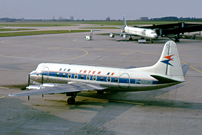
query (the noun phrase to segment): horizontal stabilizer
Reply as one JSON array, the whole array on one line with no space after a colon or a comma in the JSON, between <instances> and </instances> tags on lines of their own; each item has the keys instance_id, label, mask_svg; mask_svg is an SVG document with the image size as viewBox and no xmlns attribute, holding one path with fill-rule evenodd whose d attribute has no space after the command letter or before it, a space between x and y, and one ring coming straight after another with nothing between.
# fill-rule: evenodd
<instances>
[{"instance_id":1,"label":"horizontal stabilizer","mask_svg":"<svg viewBox=\"0 0 202 135\"><path fill-rule=\"evenodd\" d=\"M181 81L174 80L170 78L162 77L164 76L154 75L150 75L153 77L159 81L159 82L164 83L172 83L179 82Z\"/></svg>"},{"instance_id":2,"label":"horizontal stabilizer","mask_svg":"<svg viewBox=\"0 0 202 135\"><path fill-rule=\"evenodd\" d=\"M183 65L182 67L183 75L185 76L188 70L189 66L190 65Z\"/></svg>"}]
</instances>

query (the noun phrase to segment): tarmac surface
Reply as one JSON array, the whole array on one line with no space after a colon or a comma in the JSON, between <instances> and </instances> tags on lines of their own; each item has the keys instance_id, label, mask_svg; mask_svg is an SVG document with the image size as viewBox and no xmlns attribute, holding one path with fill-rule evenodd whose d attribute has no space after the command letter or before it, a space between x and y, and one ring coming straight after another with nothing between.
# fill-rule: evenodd
<instances>
[{"instance_id":1,"label":"tarmac surface","mask_svg":"<svg viewBox=\"0 0 202 135\"><path fill-rule=\"evenodd\" d=\"M192 134L197 135L202 135L202 63L202 40L191 40L183 39L177 45L182 64L188 63L190 67L185 78L186 82L178 85L167 88L151 91L144 92L112 93L96 94L96 91L90 91L78 93L75 105L70 105L66 103L67 98L64 94L46 95L42 98L41 95L32 96L29 102L26 97L7 97L11 93L21 92L20 88L27 86L28 75L31 71L35 70L38 64L43 62L70 63L74 64L91 65L125 68L130 66L139 67L149 66L155 64L159 58L164 44L169 39L164 39L156 41L152 44L139 44L135 41L125 42L117 42L108 36L94 35L94 41L85 41L84 36L91 33L73 33L71 34L59 34L15 37L6 37L0 38L0 97L0 124L1 130L0 134L33 134L47 135L51 134L78 135L94 135L98 134L117 135L129 135L133 134L138 135L188 135Z\"/></svg>"}]
</instances>

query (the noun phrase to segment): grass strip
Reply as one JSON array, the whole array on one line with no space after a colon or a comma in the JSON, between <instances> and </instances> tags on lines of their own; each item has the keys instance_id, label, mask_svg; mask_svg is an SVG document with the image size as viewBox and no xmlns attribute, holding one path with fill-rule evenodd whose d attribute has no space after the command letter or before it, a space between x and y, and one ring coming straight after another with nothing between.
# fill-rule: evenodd
<instances>
[{"instance_id":1,"label":"grass strip","mask_svg":"<svg viewBox=\"0 0 202 135\"><path fill-rule=\"evenodd\" d=\"M113 27L82 27L79 29L119 29L121 28Z\"/></svg>"},{"instance_id":2,"label":"grass strip","mask_svg":"<svg viewBox=\"0 0 202 135\"><path fill-rule=\"evenodd\" d=\"M15 32L11 33L13 32L9 33L0 33L0 37L7 37L16 36L20 36L35 35L50 34L55 34L66 33L70 33L85 32L90 32L90 30L51 30L47 31L33 31L19 32Z\"/></svg>"},{"instance_id":3,"label":"grass strip","mask_svg":"<svg viewBox=\"0 0 202 135\"><path fill-rule=\"evenodd\" d=\"M36 30L34 29L20 29L16 28L12 28L10 29L0 29L0 31L14 31L27 30Z\"/></svg>"},{"instance_id":4,"label":"grass strip","mask_svg":"<svg viewBox=\"0 0 202 135\"><path fill-rule=\"evenodd\" d=\"M41 22L35 21L37 22L16 22L8 23L10 22L4 23L5 22L0 22L0 27L47 27L62 26L74 26L78 25L73 22Z\"/></svg>"}]
</instances>

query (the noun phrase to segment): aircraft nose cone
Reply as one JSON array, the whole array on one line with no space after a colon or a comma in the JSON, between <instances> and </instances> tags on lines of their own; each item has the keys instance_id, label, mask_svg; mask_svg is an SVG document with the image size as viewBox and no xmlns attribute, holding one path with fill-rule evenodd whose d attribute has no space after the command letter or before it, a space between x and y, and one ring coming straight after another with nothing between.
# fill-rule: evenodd
<instances>
[{"instance_id":1,"label":"aircraft nose cone","mask_svg":"<svg viewBox=\"0 0 202 135\"><path fill-rule=\"evenodd\" d=\"M29 73L31 74L28 75L32 76L30 75L36 75L37 74L35 70Z\"/></svg>"},{"instance_id":2,"label":"aircraft nose cone","mask_svg":"<svg viewBox=\"0 0 202 135\"><path fill-rule=\"evenodd\" d=\"M29 75L31 80L35 80L37 77L37 72L36 71L32 71Z\"/></svg>"}]
</instances>

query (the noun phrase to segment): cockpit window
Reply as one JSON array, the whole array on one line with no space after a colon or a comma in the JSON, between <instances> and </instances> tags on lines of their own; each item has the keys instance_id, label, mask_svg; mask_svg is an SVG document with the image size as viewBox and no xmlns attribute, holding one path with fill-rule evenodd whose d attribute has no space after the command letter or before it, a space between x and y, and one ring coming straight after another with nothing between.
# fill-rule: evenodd
<instances>
[{"instance_id":1,"label":"cockpit window","mask_svg":"<svg viewBox=\"0 0 202 135\"><path fill-rule=\"evenodd\" d=\"M151 32L151 34L157 34L155 32Z\"/></svg>"}]
</instances>

